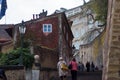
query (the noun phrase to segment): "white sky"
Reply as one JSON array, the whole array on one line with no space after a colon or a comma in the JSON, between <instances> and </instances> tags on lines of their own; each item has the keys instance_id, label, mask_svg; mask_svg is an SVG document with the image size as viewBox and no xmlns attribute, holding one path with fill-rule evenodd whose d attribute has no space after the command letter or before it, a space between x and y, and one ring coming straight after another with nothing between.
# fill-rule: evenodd
<instances>
[{"instance_id":1,"label":"white sky","mask_svg":"<svg viewBox=\"0 0 120 80\"><path fill-rule=\"evenodd\" d=\"M8 7L6 11L6 16L5 16L0 20L0 24L6 24L4 23L9 24L14 24L19 23L23 20L26 21L32 19L32 14L37 14L41 13L44 8L45 12L47 9L48 13L49 14L53 13L56 9L60 10L61 7L68 9L69 9L79 6L83 4L83 0L7 0L7 5ZM85 0L88 1L90 0Z\"/></svg>"}]
</instances>

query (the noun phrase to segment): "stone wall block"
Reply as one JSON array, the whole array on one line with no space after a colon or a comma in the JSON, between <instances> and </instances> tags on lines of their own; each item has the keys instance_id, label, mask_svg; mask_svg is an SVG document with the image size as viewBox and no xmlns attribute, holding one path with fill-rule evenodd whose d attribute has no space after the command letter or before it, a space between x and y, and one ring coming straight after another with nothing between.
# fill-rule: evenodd
<instances>
[{"instance_id":1,"label":"stone wall block","mask_svg":"<svg viewBox=\"0 0 120 80\"><path fill-rule=\"evenodd\" d=\"M120 24L120 20L116 19L114 19L113 22L115 24Z\"/></svg>"},{"instance_id":2,"label":"stone wall block","mask_svg":"<svg viewBox=\"0 0 120 80\"><path fill-rule=\"evenodd\" d=\"M112 77L120 75L117 73L119 72L113 71L109 71L108 73L108 77Z\"/></svg>"},{"instance_id":3,"label":"stone wall block","mask_svg":"<svg viewBox=\"0 0 120 80\"><path fill-rule=\"evenodd\" d=\"M120 0L116 0L115 5L115 9L120 9L120 8L119 5L120 7L119 3L120 5Z\"/></svg>"},{"instance_id":4,"label":"stone wall block","mask_svg":"<svg viewBox=\"0 0 120 80\"><path fill-rule=\"evenodd\" d=\"M120 41L120 36L118 36L118 41Z\"/></svg>"},{"instance_id":5,"label":"stone wall block","mask_svg":"<svg viewBox=\"0 0 120 80\"><path fill-rule=\"evenodd\" d=\"M111 44L111 46L114 46L119 48L120 46L120 42L118 41L112 41Z\"/></svg>"},{"instance_id":6,"label":"stone wall block","mask_svg":"<svg viewBox=\"0 0 120 80\"><path fill-rule=\"evenodd\" d=\"M116 65L110 64L109 68L110 70L109 71L117 72L118 76L119 74L118 70L119 71L120 70L119 67L120 65Z\"/></svg>"},{"instance_id":7,"label":"stone wall block","mask_svg":"<svg viewBox=\"0 0 120 80\"><path fill-rule=\"evenodd\" d=\"M120 30L113 30L113 31L116 35L120 35Z\"/></svg>"},{"instance_id":8,"label":"stone wall block","mask_svg":"<svg viewBox=\"0 0 120 80\"><path fill-rule=\"evenodd\" d=\"M119 14L114 14L114 16L112 17L119 19Z\"/></svg>"},{"instance_id":9,"label":"stone wall block","mask_svg":"<svg viewBox=\"0 0 120 80\"><path fill-rule=\"evenodd\" d=\"M119 48L114 47L112 48L111 49L111 53L110 51L109 57L114 57L115 56L120 57L120 55ZM119 59L118 61L120 61ZM115 48L117 49L114 49ZM113 55L113 53L114 53L114 54Z\"/></svg>"},{"instance_id":10,"label":"stone wall block","mask_svg":"<svg viewBox=\"0 0 120 80\"><path fill-rule=\"evenodd\" d=\"M120 78L112 77L110 77L106 80L120 80Z\"/></svg>"},{"instance_id":11,"label":"stone wall block","mask_svg":"<svg viewBox=\"0 0 120 80\"><path fill-rule=\"evenodd\" d=\"M109 62L110 60L109 65L113 65L114 66L119 65L120 67L119 61L119 57L112 56L111 58L110 56L110 58Z\"/></svg>"},{"instance_id":12,"label":"stone wall block","mask_svg":"<svg viewBox=\"0 0 120 80\"><path fill-rule=\"evenodd\" d=\"M120 33L119 35L115 34L113 35L112 36L112 40L113 42L117 41L119 45L120 41ZM118 46L119 47L120 49L120 46ZM113 44L112 45L113 47Z\"/></svg>"},{"instance_id":13,"label":"stone wall block","mask_svg":"<svg viewBox=\"0 0 120 80\"><path fill-rule=\"evenodd\" d=\"M118 17L120 20L120 13Z\"/></svg>"},{"instance_id":14,"label":"stone wall block","mask_svg":"<svg viewBox=\"0 0 120 80\"><path fill-rule=\"evenodd\" d=\"M114 24L113 27L114 25L113 29L117 29L120 30L120 25L118 24Z\"/></svg>"},{"instance_id":15,"label":"stone wall block","mask_svg":"<svg viewBox=\"0 0 120 80\"><path fill-rule=\"evenodd\" d=\"M120 0L116 0L116 2L120 3Z\"/></svg>"},{"instance_id":16,"label":"stone wall block","mask_svg":"<svg viewBox=\"0 0 120 80\"><path fill-rule=\"evenodd\" d=\"M118 40L117 36L115 35L112 36L112 41L114 41Z\"/></svg>"}]
</instances>

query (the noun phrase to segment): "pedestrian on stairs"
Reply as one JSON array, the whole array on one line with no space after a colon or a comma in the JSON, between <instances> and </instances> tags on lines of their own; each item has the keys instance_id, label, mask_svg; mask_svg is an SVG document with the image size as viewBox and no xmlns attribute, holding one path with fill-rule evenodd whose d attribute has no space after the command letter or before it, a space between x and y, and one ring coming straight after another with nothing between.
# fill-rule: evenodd
<instances>
[{"instance_id":1,"label":"pedestrian on stairs","mask_svg":"<svg viewBox=\"0 0 120 80\"><path fill-rule=\"evenodd\" d=\"M77 77L78 65L75 58L73 58L72 61L71 60L69 64L72 64L71 72L72 80L77 80Z\"/></svg>"}]
</instances>

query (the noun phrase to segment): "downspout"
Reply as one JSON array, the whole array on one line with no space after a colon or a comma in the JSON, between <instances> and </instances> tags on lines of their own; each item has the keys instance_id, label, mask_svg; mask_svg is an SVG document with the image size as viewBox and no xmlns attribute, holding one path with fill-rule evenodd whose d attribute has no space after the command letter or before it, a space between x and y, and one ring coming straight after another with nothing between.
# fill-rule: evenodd
<instances>
[{"instance_id":1,"label":"downspout","mask_svg":"<svg viewBox=\"0 0 120 80\"><path fill-rule=\"evenodd\" d=\"M59 21L59 29L58 27L59 31L58 29L59 33L59 42L58 40L59 44L58 42L59 46L59 56L60 56L64 55L62 53L62 23L61 14L60 14L58 19Z\"/></svg>"},{"instance_id":2,"label":"downspout","mask_svg":"<svg viewBox=\"0 0 120 80\"><path fill-rule=\"evenodd\" d=\"M13 41L14 48L16 48L17 37L18 33L18 26L14 26L14 30Z\"/></svg>"}]
</instances>

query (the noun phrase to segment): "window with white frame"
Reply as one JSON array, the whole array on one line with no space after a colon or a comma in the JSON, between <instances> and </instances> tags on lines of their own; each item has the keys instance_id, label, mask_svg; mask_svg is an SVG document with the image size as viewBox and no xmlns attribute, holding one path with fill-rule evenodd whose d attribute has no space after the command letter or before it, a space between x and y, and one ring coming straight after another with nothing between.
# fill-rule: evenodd
<instances>
[{"instance_id":1,"label":"window with white frame","mask_svg":"<svg viewBox=\"0 0 120 80\"><path fill-rule=\"evenodd\" d=\"M43 24L43 32L52 32L52 24Z\"/></svg>"}]
</instances>

